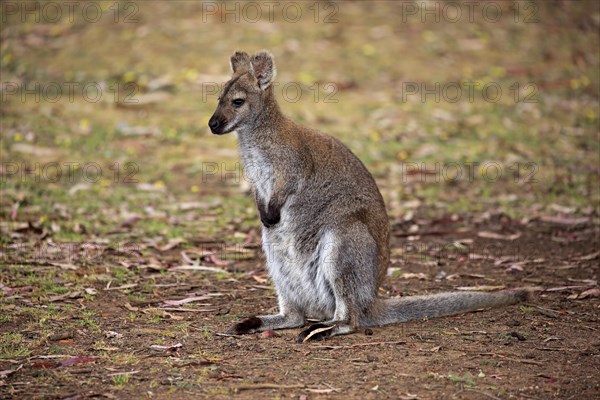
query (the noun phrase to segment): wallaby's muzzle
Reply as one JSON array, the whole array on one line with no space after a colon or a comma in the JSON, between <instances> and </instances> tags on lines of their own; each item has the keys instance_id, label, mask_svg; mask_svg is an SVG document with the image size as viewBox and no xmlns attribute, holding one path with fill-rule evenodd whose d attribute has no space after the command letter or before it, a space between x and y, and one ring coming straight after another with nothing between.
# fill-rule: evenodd
<instances>
[{"instance_id":1,"label":"wallaby's muzzle","mask_svg":"<svg viewBox=\"0 0 600 400\"><path fill-rule=\"evenodd\" d=\"M210 119L208 123L209 127L210 128L212 133L215 134L220 135L226 133L223 129L226 125L224 121L222 121L215 115L213 115Z\"/></svg>"}]
</instances>

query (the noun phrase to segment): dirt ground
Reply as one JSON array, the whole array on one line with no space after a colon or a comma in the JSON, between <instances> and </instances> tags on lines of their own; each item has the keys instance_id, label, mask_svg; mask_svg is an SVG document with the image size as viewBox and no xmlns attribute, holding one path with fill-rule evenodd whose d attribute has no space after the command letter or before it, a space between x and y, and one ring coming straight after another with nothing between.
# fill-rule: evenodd
<instances>
[{"instance_id":1,"label":"dirt ground","mask_svg":"<svg viewBox=\"0 0 600 400\"><path fill-rule=\"evenodd\" d=\"M265 4L258 22L247 3L228 2L232 15L223 2L103 0L76 6L70 19L66 2L0 1L0 61L2 106L0 117L0 399L341 399L600 399L600 301L598 284L600 260L600 2L592 1L369 2L282 2L270 15ZM380 296L409 296L452 290L492 290L527 286L538 289L526 304L450 317L381 327L315 343L295 344L298 329L238 337L222 335L233 323L251 315L275 312L276 300L260 248L260 223L240 167L235 135L212 136L206 125L217 104L218 87L230 77L229 57L236 49L253 52L266 48L276 56L279 105L293 120L325 131L346 143L372 172L386 202L392 228L392 266ZM451 11L463 7L461 20L451 20L456 14L428 15L416 3ZM458 100L450 89L477 85L472 97L464 90ZM502 96L491 100L485 88L501 88ZM93 20L95 6L104 11L101 19ZM470 19L467 4L479 3ZM302 18L293 21L294 10L302 10Z\"/></svg>"},{"instance_id":2,"label":"dirt ground","mask_svg":"<svg viewBox=\"0 0 600 400\"><path fill-rule=\"evenodd\" d=\"M483 219L452 217L419 222L427 229L420 237L406 237L405 223L394 224L393 248L396 255L390 276L381 292L383 296L431 293L463 287L536 286L547 288L526 304L444 318L374 328L369 336L364 332L313 343L297 344L293 341L299 329L278 331L274 336L259 334L238 337L221 335L233 322L245 316L273 311L277 303L258 256L235 264L235 278L230 274L190 271L165 273L140 265L137 257L119 255L119 261L138 269L131 288L106 288L106 284L91 285L99 294L90 302L71 292L50 301L54 315L39 323L49 335L24 326L35 317L31 309L37 301L30 296L31 288L13 288L11 308L3 307L14 319L3 324L3 332L20 332L25 343L35 343L27 357L0 360L1 370L19 370L2 379L1 397L7 399L40 398L226 398L365 399L390 398L399 399L498 399L592 399L600 396L600 331L599 317L600 299L580 295L598 284L598 226L585 223L570 227L537 221L523 225L500 214ZM208 296L207 300L178 307L182 311L165 311L164 300ZM482 238L481 232L500 231L522 236L515 240ZM156 253L172 267L180 264L176 249ZM89 265L75 274L102 274L104 267ZM60 366L60 362L75 357L88 357L70 366ZM91 321L69 326L81 318L82 309ZM162 350L151 349L156 344L181 347ZM147 294L141 302L131 295L141 291ZM17 276L24 273L15 265L10 271ZM255 249L258 243L248 242L242 248ZM55 266L45 266L40 271L61 269ZM222 257L228 250L214 248ZM109 330L123 336L110 338ZM210 250L211 244L196 244ZM119 382L114 376L128 377Z\"/></svg>"}]
</instances>

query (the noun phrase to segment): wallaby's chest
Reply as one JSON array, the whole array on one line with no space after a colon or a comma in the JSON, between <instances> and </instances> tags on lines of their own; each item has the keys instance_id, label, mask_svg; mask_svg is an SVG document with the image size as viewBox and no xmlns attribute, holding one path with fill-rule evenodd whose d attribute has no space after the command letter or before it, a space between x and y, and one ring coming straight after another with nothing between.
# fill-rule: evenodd
<instances>
[{"instance_id":1,"label":"wallaby's chest","mask_svg":"<svg viewBox=\"0 0 600 400\"><path fill-rule=\"evenodd\" d=\"M241 154L244 165L244 176L250 183L255 190L257 194L266 205L267 205L272 194L274 178L274 169L271 161L261 151L255 150Z\"/></svg>"}]
</instances>

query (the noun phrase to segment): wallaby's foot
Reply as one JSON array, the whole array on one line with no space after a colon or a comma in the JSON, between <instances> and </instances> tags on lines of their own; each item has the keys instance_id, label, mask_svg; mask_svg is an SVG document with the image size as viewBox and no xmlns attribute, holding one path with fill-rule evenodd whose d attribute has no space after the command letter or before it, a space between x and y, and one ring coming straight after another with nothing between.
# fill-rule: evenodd
<instances>
[{"instance_id":1,"label":"wallaby's foot","mask_svg":"<svg viewBox=\"0 0 600 400\"><path fill-rule=\"evenodd\" d=\"M256 317L251 317L241 322L235 324L225 332L226 334L237 335L245 334L249 334L257 332L260 327L262 326L262 322L260 318Z\"/></svg>"},{"instance_id":2,"label":"wallaby's foot","mask_svg":"<svg viewBox=\"0 0 600 400\"><path fill-rule=\"evenodd\" d=\"M233 334L237 335L244 334L250 334L264 331L272 329L284 329L300 327L306 323L304 317L301 313L295 312L288 312L285 314L279 314L254 317L251 317L233 325L230 329L226 331L226 334Z\"/></svg>"}]
</instances>

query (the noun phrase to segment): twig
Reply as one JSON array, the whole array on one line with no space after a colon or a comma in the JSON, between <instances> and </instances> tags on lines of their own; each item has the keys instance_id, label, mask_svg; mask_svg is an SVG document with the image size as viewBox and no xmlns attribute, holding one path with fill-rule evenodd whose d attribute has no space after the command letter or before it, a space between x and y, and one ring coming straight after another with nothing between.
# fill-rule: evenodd
<instances>
[{"instance_id":1,"label":"twig","mask_svg":"<svg viewBox=\"0 0 600 400\"><path fill-rule=\"evenodd\" d=\"M387 342L372 342L356 344L348 345L335 346L333 345L322 345L316 346L314 347L321 348L331 350L332 350L361 347L368 346L378 345L391 344L406 344L406 341L391 341Z\"/></svg>"},{"instance_id":2,"label":"twig","mask_svg":"<svg viewBox=\"0 0 600 400\"><path fill-rule=\"evenodd\" d=\"M541 367L542 363L535 361L526 359L522 359L514 358L500 354L494 353L479 353L479 355L483 356L487 355L488 356L496 357L509 361L518 362L526 364L537 365Z\"/></svg>"},{"instance_id":3,"label":"twig","mask_svg":"<svg viewBox=\"0 0 600 400\"><path fill-rule=\"evenodd\" d=\"M490 394L483 391L477 390L475 389L465 388L464 391L468 391L477 393L485 396L495 400L501 400L501 399L495 396Z\"/></svg>"},{"instance_id":4,"label":"twig","mask_svg":"<svg viewBox=\"0 0 600 400\"><path fill-rule=\"evenodd\" d=\"M560 314L560 312L558 311L553 310L544 308L537 306L535 306L535 307L540 314L547 316L551 318L557 318Z\"/></svg>"},{"instance_id":5,"label":"twig","mask_svg":"<svg viewBox=\"0 0 600 400\"><path fill-rule=\"evenodd\" d=\"M160 307L156 308L151 308L148 310L160 310L178 312L209 312L218 311L218 309L216 308L202 308L198 309L170 307Z\"/></svg>"},{"instance_id":6,"label":"twig","mask_svg":"<svg viewBox=\"0 0 600 400\"><path fill-rule=\"evenodd\" d=\"M252 384L242 385L235 387L235 391L247 390L251 390L272 389L285 389L304 388L307 386L303 384L285 385L263 383L265 384Z\"/></svg>"},{"instance_id":7,"label":"twig","mask_svg":"<svg viewBox=\"0 0 600 400\"><path fill-rule=\"evenodd\" d=\"M207 266L191 265L181 265L183 266L178 266L170 268L167 270L172 271L190 270L192 271L196 270L201 271L205 271L221 273L230 274L228 271L220 268Z\"/></svg>"}]
</instances>

